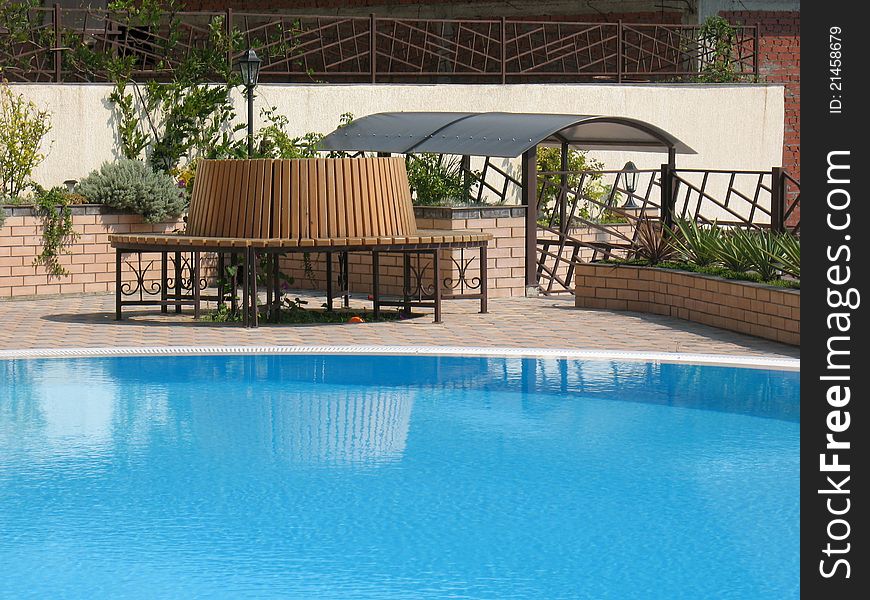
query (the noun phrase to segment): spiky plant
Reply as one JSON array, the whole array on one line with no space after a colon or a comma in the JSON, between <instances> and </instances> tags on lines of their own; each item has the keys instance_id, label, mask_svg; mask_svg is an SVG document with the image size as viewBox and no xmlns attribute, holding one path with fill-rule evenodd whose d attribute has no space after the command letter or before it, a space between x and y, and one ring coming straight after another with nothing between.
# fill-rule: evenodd
<instances>
[{"instance_id":1,"label":"spiky plant","mask_svg":"<svg viewBox=\"0 0 870 600\"><path fill-rule=\"evenodd\" d=\"M715 253L717 262L728 269L738 273L745 273L753 268L754 259L752 249L753 241L749 232L739 228L733 228L723 233L716 246Z\"/></svg>"},{"instance_id":2,"label":"spiky plant","mask_svg":"<svg viewBox=\"0 0 870 600\"><path fill-rule=\"evenodd\" d=\"M716 262L716 249L722 235L721 229L714 224L707 227L700 226L693 220L686 220L680 219L675 222L679 233L674 239L674 243L682 258L687 261L702 267L708 266Z\"/></svg>"},{"instance_id":3,"label":"spiky plant","mask_svg":"<svg viewBox=\"0 0 870 600\"><path fill-rule=\"evenodd\" d=\"M779 268L785 273L800 280L800 238L786 233L779 236L776 241L776 259L779 263Z\"/></svg>"},{"instance_id":4,"label":"spiky plant","mask_svg":"<svg viewBox=\"0 0 870 600\"><path fill-rule=\"evenodd\" d=\"M763 281L770 281L778 278L780 272L777 255L779 250L778 237L774 232L768 230L762 231L749 231L743 230L739 237L742 237L741 243L745 246L743 251L751 258L751 270L758 274Z\"/></svg>"},{"instance_id":5,"label":"spiky plant","mask_svg":"<svg viewBox=\"0 0 870 600\"><path fill-rule=\"evenodd\" d=\"M646 260L652 265L672 259L677 252L673 241L674 237L660 222L644 219L639 223L637 232L638 236L633 251L636 256Z\"/></svg>"}]
</instances>

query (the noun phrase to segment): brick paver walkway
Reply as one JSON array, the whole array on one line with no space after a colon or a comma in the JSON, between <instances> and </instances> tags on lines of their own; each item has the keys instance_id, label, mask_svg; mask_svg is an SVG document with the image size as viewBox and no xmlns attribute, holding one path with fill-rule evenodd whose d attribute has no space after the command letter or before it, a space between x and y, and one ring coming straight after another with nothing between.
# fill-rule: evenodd
<instances>
[{"instance_id":1,"label":"brick paver walkway","mask_svg":"<svg viewBox=\"0 0 870 600\"><path fill-rule=\"evenodd\" d=\"M263 325L258 329L245 329L237 325L194 321L190 315L162 315L154 309L125 310L125 321L114 322L114 296L100 295L5 301L0 301L0 349L127 347L136 346L319 345L406 345L557 348L561 349L646 351L799 358L799 349L792 347L673 318L647 314L580 309L573 308L573 297L491 299L489 315L476 314L476 301L445 301L444 324L433 324L429 315L401 322L288 326ZM319 306L322 300L311 299L310 306Z\"/></svg>"}]
</instances>

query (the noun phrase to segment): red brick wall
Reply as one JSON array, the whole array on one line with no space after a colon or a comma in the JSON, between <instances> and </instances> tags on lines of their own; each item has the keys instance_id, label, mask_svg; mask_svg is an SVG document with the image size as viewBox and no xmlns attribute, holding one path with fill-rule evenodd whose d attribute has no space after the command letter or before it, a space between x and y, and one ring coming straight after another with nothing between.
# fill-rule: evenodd
<instances>
[{"instance_id":1,"label":"red brick wall","mask_svg":"<svg viewBox=\"0 0 870 600\"><path fill-rule=\"evenodd\" d=\"M288 12L299 11L305 13L315 12L319 9L328 14L344 9L355 14L373 12L385 16L393 14L405 16L416 16L421 6L444 11L444 17L451 18L458 14L467 17L495 18L504 9L490 2L474 2L467 0L259 0L249 1L223 0L188 0L185 4L186 10L222 11L228 8L242 12ZM512 4L511 18L519 14L534 20L557 21L614 22L621 20L630 23L682 23L684 14L679 11L654 11L625 13L609 12L578 12L560 10L561 14L553 14L553 8L539 8L532 4L527 6Z\"/></svg>"},{"instance_id":2,"label":"red brick wall","mask_svg":"<svg viewBox=\"0 0 870 600\"><path fill-rule=\"evenodd\" d=\"M785 120L782 165L795 179L800 179L800 12L789 12L737 11L719 13L734 24L747 25L758 25L760 42L759 53L759 72L762 83L780 83L785 85Z\"/></svg>"}]
</instances>

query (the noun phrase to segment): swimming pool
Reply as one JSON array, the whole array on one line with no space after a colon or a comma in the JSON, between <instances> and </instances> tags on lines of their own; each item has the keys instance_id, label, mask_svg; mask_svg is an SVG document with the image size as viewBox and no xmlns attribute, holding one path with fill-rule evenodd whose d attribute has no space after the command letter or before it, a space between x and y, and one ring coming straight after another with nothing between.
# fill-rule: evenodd
<instances>
[{"instance_id":1,"label":"swimming pool","mask_svg":"<svg viewBox=\"0 0 870 600\"><path fill-rule=\"evenodd\" d=\"M799 378L797 372L662 363L486 357L253 355L0 360L0 597L81 597L520 598L787 598L798 596L799 486Z\"/></svg>"}]
</instances>

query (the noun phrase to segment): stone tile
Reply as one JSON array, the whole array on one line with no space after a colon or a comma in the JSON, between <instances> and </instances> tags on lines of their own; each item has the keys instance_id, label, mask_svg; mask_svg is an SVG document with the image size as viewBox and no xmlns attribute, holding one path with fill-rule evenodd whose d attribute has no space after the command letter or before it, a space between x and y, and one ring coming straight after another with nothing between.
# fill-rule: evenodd
<instances>
[{"instance_id":1,"label":"stone tile","mask_svg":"<svg viewBox=\"0 0 870 600\"><path fill-rule=\"evenodd\" d=\"M3 326L0 330L0 349L127 346L201 345L417 345L492 347L523 347L681 352L732 355L764 355L778 357L799 357L799 349L774 342L661 315L574 308L573 297L511 298L490 299L488 315L478 314L476 301L444 301L444 323L432 324L431 313L408 321L369 323L358 325L334 324L295 326L263 324L260 328L247 330L234 324L219 324L193 320L191 312L164 315L154 309L126 309L124 322L114 322L114 296L105 294L0 301ZM323 298L305 291L292 294L307 298L312 306L319 306ZM364 298L354 298L351 305L361 307L368 305Z\"/></svg>"}]
</instances>

